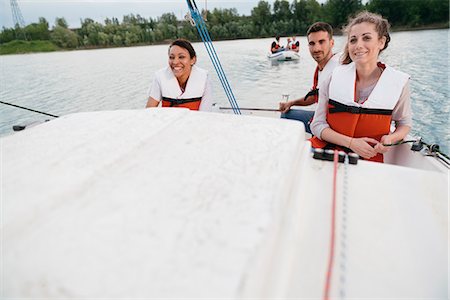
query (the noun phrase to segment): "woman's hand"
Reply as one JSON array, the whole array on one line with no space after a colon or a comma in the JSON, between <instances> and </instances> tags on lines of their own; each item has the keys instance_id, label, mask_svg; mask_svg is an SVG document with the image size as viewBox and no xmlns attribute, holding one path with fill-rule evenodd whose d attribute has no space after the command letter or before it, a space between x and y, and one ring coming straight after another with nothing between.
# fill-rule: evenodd
<instances>
[{"instance_id":1,"label":"woman's hand","mask_svg":"<svg viewBox=\"0 0 450 300\"><path fill-rule=\"evenodd\" d=\"M362 138L352 138L350 142L349 148L354 152L360 156L366 159L369 159L377 155L377 152L372 145L374 145L378 144L378 141L372 138L364 137Z\"/></svg>"},{"instance_id":2,"label":"woman's hand","mask_svg":"<svg viewBox=\"0 0 450 300\"><path fill-rule=\"evenodd\" d=\"M379 143L376 144L374 148L378 153L385 153L390 150L390 148L389 146L385 146L382 144L392 144L396 142L393 138L392 135L388 134L383 136L382 137Z\"/></svg>"}]
</instances>

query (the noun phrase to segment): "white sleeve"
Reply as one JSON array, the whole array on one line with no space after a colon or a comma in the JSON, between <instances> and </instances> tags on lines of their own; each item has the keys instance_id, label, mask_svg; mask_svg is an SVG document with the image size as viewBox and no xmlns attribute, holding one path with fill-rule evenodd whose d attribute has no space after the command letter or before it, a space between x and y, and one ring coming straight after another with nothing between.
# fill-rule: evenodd
<instances>
[{"instance_id":1,"label":"white sleeve","mask_svg":"<svg viewBox=\"0 0 450 300\"><path fill-rule=\"evenodd\" d=\"M205 86L205 89L203 94L201 103L199 109L201 111L205 111L209 112L212 111L213 102L212 87L211 82L208 75Z\"/></svg>"},{"instance_id":2,"label":"white sleeve","mask_svg":"<svg viewBox=\"0 0 450 300\"><path fill-rule=\"evenodd\" d=\"M398 102L394 108L392 115L392 120L395 121L396 125L405 125L411 127L412 127L412 111L411 106L410 89L409 80L408 80L403 89Z\"/></svg>"},{"instance_id":3,"label":"white sleeve","mask_svg":"<svg viewBox=\"0 0 450 300\"><path fill-rule=\"evenodd\" d=\"M329 95L329 87L332 77L332 76L327 77L319 86L319 97L318 104L316 108L312 123L310 124L311 130L313 135L321 139L321 134L324 129L329 127L329 125L326 118L327 114Z\"/></svg>"},{"instance_id":4,"label":"white sleeve","mask_svg":"<svg viewBox=\"0 0 450 300\"><path fill-rule=\"evenodd\" d=\"M151 97L156 100L160 102L162 97L161 90L159 79L159 75L158 77L156 73L155 75L152 84L149 89L148 91L148 95L149 99Z\"/></svg>"}]
</instances>

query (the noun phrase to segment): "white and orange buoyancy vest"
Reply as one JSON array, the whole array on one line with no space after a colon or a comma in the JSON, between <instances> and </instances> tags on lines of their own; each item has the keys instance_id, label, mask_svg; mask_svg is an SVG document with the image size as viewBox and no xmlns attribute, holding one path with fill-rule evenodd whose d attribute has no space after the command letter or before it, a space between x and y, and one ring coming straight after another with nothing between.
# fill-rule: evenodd
<instances>
[{"instance_id":1,"label":"white and orange buoyancy vest","mask_svg":"<svg viewBox=\"0 0 450 300\"><path fill-rule=\"evenodd\" d=\"M327 122L332 130L337 132L354 138L367 137L373 138L379 141L382 136L389 134L390 130L391 120L392 113L410 76L378 62L378 66L384 69L379 79L367 100L360 104L356 102L356 70L354 62L349 64L337 67L333 73L329 88L329 96L327 116ZM315 137L311 141L314 148L323 148L333 146ZM381 153L369 160L374 161L383 162L383 157Z\"/></svg>"},{"instance_id":2,"label":"white and orange buoyancy vest","mask_svg":"<svg viewBox=\"0 0 450 300\"><path fill-rule=\"evenodd\" d=\"M318 66L317 65L314 73L312 89L305 95L305 99L311 96L313 96L316 103L318 102L318 98L319 90L318 88L322 82L328 78L331 74L333 72L334 68L340 65L339 59L339 55L335 54L334 53L323 69L320 71ZM320 75L320 79L319 81L319 77Z\"/></svg>"},{"instance_id":3,"label":"white and orange buoyancy vest","mask_svg":"<svg viewBox=\"0 0 450 300\"><path fill-rule=\"evenodd\" d=\"M162 99L162 107L183 107L192 110L199 110L201 102L207 82L207 71L193 65L189 78L187 82L185 91L183 92L176 78L170 68L166 68L157 73L158 77L159 75Z\"/></svg>"}]
</instances>

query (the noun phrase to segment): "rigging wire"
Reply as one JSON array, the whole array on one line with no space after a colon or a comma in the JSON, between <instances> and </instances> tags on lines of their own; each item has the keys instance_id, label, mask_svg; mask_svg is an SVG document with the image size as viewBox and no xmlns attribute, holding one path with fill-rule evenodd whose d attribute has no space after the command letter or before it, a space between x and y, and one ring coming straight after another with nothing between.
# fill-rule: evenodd
<instances>
[{"instance_id":1,"label":"rigging wire","mask_svg":"<svg viewBox=\"0 0 450 300\"><path fill-rule=\"evenodd\" d=\"M276 112L280 112L280 109L266 108L242 108L241 106L240 110L243 111L243 110L256 111L261 111ZM219 107L220 110L230 110L234 108L228 107Z\"/></svg>"},{"instance_id":2,"label":"rigging wire","mask_svg":"<svg viewBox=\"0 0 450 300\"><path fill-rule=\"evenodd\" d=\"M420 138L419 138L415 140L401 140L395 143L387 144L381 144L384 146L397 146L403 144L409 143L413 143L411 150L416 151L421 151L424 147L422 146L425 146L427 152L427 156L432 156L436 158L446 165L448 167L450 167L450 157L446 154L440 151L440 148L438 144L429 144L425 142Z\"/></svg>"},{"instance_id":3,"label":"rigging wire","mask_svg":"<svg viewBox=\"0 0 450 300\"><path fill-rule=\"evenodd\" d=\"M218 75L225 92L235 114L240 114L240 111L228 81L221 65L220 61L214 48L210 37L206 28L206 26L198 11L193 10L191 13L199 33L210 57L214 67Z\"/></svg>"},{"instance_id":4,"label":"rigging wire","mask_svg":"<svg viewBox=\"0 0 450 300\"><path fill-rule=\"evenodd\" d=\"M395 143L387 144L382 143L384 144L381 145L386 146L395 146L407 143L413 143L417 141L415 140L402 140Z\"/></svg>"},{"instance_id":5,"label":"rigging wire","mask_svg":"<svg viewBox=\"0 0 450 300\"><path fill-rule=\"evenodd\" d=\"M0 102L2 104L3 104L19 108L30 111L38 113L49 116L56 118L60 117L52 114L47 113L32 109L17 105L1 101Z\"/></svg>"},{"instance_id":6,"label":"rigging wire","mask_svg":"<svg viewBox=\"0 0 450 300\"><path fill-rule=\"evenodd\" d=\"M240 110L230 85L221 64L214 47L210 36L206 27L206 25L202 17L194 0L186 0L190 11L190 21L192 25L196 26L198 32L204 44L206 49L215 69L217 74L226 94L234 113L237 114L241 114Z\"/></svg>"},{"instance_id":7,"label":"rigging wire","mask_svg":"<svg viewBox=\"0 0 450 300\"><path fill-rule=\"evenodd\" d=\"M329 256L328 260L326 276L323 300L330 300L331 283L334 264L335 253L335 246L336 224L336 215L337 181L337 173L339 157L338 151L334 150L333 162L334 160L333 168L333 182L331 210L331 230L329 252Z\"/></svg>"},{"instance_id":8,"label":"rigging wire","mask_svg":"<svg viewBox=\"0 0 450 300\"><path fill-rule=\"evenodd\" d=\"M345 299L346 293L346 274L347 240L347 231L348 209L349 193L348 195L349 178L348 169L350 160L349 155L345 155L344 162L344 169L342 189L342 195L341 214L340 221L341 219L340 232L340 253L339 257L340 261L339 268L340 273L339 280L339 294L341 299Z\"/></svg>"}]
</instances>

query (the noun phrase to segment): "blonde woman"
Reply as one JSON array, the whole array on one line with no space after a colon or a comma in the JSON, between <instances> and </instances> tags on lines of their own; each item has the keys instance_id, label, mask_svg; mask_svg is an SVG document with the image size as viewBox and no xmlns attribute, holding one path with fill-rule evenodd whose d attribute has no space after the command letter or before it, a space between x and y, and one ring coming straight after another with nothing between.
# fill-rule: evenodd
<instances>
[{"instance_id":1,"label":"blonde woman","mask_svg":"<svg viewBox=\"0 0 450 300\"><path fill-rule=\"evenodd\" d=\"M379 61L379 54L386 49L390 41L389 28L389 23L379 15L363 11L351 20L344 30L347 34L347 41L343 56L343 65L336 67L328 81L319 88L319 102L311 128L313 134L312 143L314 148L339 148L356 153L365 159L379 162L383 162L383 154L390 149L385 144L391 144L402 140L410 131L412 124L412 115L410 101L409 75L399 71ZM391 121L395 122L396 128L394 132L390 132Z\"/></svg>"}]
</instances>

